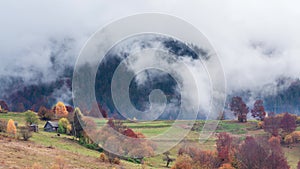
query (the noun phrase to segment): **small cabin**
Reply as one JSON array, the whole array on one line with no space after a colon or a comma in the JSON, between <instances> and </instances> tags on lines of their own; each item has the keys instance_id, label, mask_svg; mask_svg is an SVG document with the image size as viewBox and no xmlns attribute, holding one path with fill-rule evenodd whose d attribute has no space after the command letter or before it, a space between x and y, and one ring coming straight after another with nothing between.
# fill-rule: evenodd
<instances>
[{"instance_id":1,"label":"small cabin","mask_svg":"<svg viewBox=\"0 0 300 169\"><path fill-rule=\"evenodd\" d=\"M58 122L48 121L47 122L44 127L44 131L49 132L57 132L58 128Z\"/></svg>"}]
</instances>

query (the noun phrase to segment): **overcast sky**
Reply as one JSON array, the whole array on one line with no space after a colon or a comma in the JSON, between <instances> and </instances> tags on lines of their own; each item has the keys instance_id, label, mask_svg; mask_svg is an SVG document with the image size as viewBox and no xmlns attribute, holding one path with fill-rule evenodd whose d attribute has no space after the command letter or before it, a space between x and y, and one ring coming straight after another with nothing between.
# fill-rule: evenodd
<instances>
[{"instance_id":1,"label":"overcast sky","mask_svg":"<svg viewBox=\"0 0 300 169\"><path fill-rule=\"evenodd\" d=\"M253 0L245 1L221 0L197 0L181 1L177 0L121 1L103 1L71 0L67 1L55 0L29 0L25 1L9 0L0 2L0 75L25 76L28 80L32 75L33 69L42 72L46 78L50 78L48 70L51 66L50 57L55 52L55 44L64 44L68 38L72 42L67 45L68 50L58 58L58 62L73 65L80 50L89 37L100 28L113 21L129 15L147 12L155 12L164 13L176 16L185 20L197 27L208 39L217 51L225 71L227 81L228 91L235 89L254 89L272 82L281 75L296 78L300 78L300 18L299 1Z\"/></svg>"}]
</instances>

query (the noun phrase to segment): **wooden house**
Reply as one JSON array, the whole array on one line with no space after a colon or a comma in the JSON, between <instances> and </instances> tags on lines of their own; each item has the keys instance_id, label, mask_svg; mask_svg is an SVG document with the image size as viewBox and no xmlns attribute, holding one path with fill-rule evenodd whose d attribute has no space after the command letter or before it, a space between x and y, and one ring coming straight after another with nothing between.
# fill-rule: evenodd
<instances>
[{"instance_id":1,"label":"wooden house","mask_svg":"<svg viewBox=\"0 0 300 169\"><path fill-rule=\"evenodd\" d=\"M58 122L48 121L47 122L44 127L44 131L49 132L57 132L58 128Z\"/></svg>"}]
</instances>

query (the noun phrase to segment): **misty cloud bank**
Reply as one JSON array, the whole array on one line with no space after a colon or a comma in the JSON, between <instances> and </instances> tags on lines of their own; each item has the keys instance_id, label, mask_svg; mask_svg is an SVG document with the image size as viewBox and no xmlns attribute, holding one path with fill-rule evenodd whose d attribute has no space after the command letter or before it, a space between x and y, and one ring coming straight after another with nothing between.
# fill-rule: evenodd
<instances>
[{"instance_id":1,"label":"misty cloud bank","mask_svg":"<svg viewBox=\"0 0 300 169\"><path fill-rule=\"evenodd\" d=\"M118 2L92 1L76 1L47 1L43 2L31 1L22 2L14 1L0 2L0 17L1 27L0 36L2 40L0 44L0 93L0 99L10 97L12 92L18 96L19 91L29 90L31 85L44 86L53 86L54 91L48 91L45 101L51 104L57 100L68 102L72 94L69 86L72 70L80 50L88 38L99 28L112 21L125 16L143 12L157 12L170 14L184 19L197 27L206 36L216 49L223 66L227 82L227 92L229 96L241 94L250 106L256 98L263 98L270 104L269 111L276 111L271 104L283 105L290 110L299 111L299 91L297 87L300 76L300 40L299 36L300 22L300 12L298 8L298 1L246 1L241 2L231 1L176 1L148 1L143 3L139 1ZM141 84L146 80L142 73L137 80ZM290 95L285 96L285 91L289 91ZM290 107L290 105L298 105L298 107ZM207 88L204 83L203 89Z\"/></svg>"}]
</instances>

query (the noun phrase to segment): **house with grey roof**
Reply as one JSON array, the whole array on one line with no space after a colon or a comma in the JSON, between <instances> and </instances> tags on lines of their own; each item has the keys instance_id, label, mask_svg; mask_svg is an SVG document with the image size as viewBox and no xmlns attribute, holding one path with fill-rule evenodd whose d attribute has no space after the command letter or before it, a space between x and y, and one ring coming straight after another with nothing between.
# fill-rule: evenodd
<instances>
[{"instance_id":1,"label":"house with grey roof","mask_svg":"<svg viewBox=\"0 0 300 169\"><path fill-rule=\"evenodd\" d=\"M49 132L57 132L58 128L58 122L57 121L53 122L55 121L47 121L47 122L44 127L44 131Z\"/></svg>"}]
</instances>

